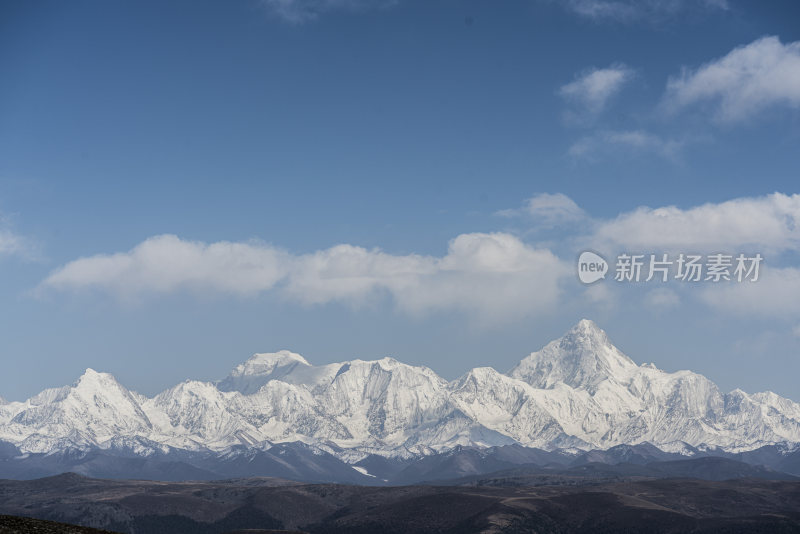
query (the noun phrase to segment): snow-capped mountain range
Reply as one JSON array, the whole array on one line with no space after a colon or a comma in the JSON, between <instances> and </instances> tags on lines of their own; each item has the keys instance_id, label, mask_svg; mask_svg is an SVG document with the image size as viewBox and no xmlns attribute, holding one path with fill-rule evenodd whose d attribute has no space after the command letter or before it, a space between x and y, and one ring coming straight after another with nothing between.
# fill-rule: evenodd
<instances>
[{"instance_id":1,"label":"snow-capped mountain range","mask_svg":"<svg viewBox=\"0 0 800 534\"><path fill-rule=\"evenodd\" d=\"M276 443L304 442L352 463L370 454L391 457L410 457L436 453L462 446L488 447L515 444L543 449L605 449L622 444L652 443L665 451L680 452L687 447L715 447L730 451L748 450L771 444L800 443L800 404L770 392L751 394L738 390L723 394L711 380L690 371L665 372L650 364L638 365L612 345L605 333L590 320L582 320L563 336L530 355L505 374L488 367L477 368L450 382L428 368L407 365L390 358L373 361L358 360L319 366L310 365L302 356L288 351L255 355L217 383L187 380L150 399L125 388L111 375L88 369L73 385L46 390L24 402L0 402L0 440L12 443L23 453L48 453L77 448L125 449L141 455L172 450L224 452L233 448L267 449Z\"/></svg>"}]
</instances>

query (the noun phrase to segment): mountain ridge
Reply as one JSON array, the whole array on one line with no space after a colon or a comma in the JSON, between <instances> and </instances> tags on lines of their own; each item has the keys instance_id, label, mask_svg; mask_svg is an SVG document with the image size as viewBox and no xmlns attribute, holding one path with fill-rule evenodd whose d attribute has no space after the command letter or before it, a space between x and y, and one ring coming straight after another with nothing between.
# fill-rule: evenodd
<instances>
[{"instance_id":1,"label":"mountain ridge","mask_svg":"<svg viewBox=\"0 0 800 534\"><path fill-rule=\"evenodd\" d=\"M478 367L449 382L427 367L407 365L392 358L348 361L316 366L291 350L255 354L217 382L186 380L150 398L128 390L111 375L89 369L71 386L46 390L23 402L0 403L0 439L14 445L23 453L51 453L71 448L114 448L121 440L136 443L141 454L170 450L222 452L233 447L267 447L279 443L302 442L352 463L373 454L389 457L411 457L442 452L459 446L488 447L516 444L546 450L573 448L587 451L648 442L666 451L692 447L714 447L730 452L753 450L765 445L800 443L800 404L770 392L749 394L737 389L725 394L708 378L687 370L668 373L650 364L639 365L613 345L606 333L590 320L581 320L563 336L524 358L506 374L489 367Z\"/></svg>"}]
</instances>

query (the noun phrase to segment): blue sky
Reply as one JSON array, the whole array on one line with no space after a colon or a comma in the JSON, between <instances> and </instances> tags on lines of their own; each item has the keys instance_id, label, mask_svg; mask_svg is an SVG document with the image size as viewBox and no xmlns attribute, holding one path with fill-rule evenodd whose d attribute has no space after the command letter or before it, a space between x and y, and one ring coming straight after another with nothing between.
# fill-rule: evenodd
<instances>
[{"instance_id":1,"label":"blue sky","mask_svg":"<svg viewBox=\"0 0 800 534\"><path fill-rule=\"evenodd\" d=\"M114 373L125 385L149 395L187 377L215 380L252 353L291 348L316 363L390 355L454 378L473 366L490 365L504 371L585 316L596 320L631 358L671 370L689 368L707 375L724 389L769 390L800 400L800 225L800 67L800 7L796 2L533 0L503 2L310 0L211 2L35 2L6 0L0 4L0 352L0 395L15 400L74 380L87 366ZM613 284L607 280L587 289L574 276L574 260L585 247L610 255L635 248L642 252L761 252L766 257L763 279L751 286Z\"/></svg>"}]
</instances>

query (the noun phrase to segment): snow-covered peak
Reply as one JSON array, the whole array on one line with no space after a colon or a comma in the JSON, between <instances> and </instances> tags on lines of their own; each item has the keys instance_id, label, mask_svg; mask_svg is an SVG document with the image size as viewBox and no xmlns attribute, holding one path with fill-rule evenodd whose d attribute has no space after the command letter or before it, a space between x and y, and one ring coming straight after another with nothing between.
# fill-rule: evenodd
<instances>
[{"instance_id":1,"label":"snow-covered peak","mask_svg":"<svg viewBox=\"0 0 800 534\"><path fill-rule=\"evenodd\" d=\"M237 366L231 373L231 377L266 375L273 373L275 369L291 365L311 365L301 355L287 350L282 350L274 353L256 353L244 363Z\"/></svg>"},{"instance_id":2,"label":"snow-covered peak","mask_svg":"<svg viewBox=\"0 0 800 534\"><path fill-rule=\"evenodd\" d=\"M604 330L603 330L592 320L584 318L579 321L570 329L566 335L579 335L599 338L607 340L607 336Z\"/></svg>"},{"instance_id":3,"label":"snow-covered peak","mask_svg":"<svg viewBox=\"0 0 800 534\"><path fill-rule=\"evenodd\" d=\"M209 399L221 397L230 397L236 393L222 393L213 383L194 380L186 380L158 394L153 400L158 401L183 397L193 397L205 399Z\"/></svg>"},{"instance_id":4,"label":"snow-covered peak","mask_svg":"<svg viewBox=\"0 0 800 534\"><path fill-rule=\"evenodd\" d=\"M98 372L91 368L87 368L74 384L72 388L79 389L84 389L96 388L101 389L110 386L117 387L121 387L114 376L108 373Z\"/></svg>"},{"instance_id":5,"label":"snow-covered peak","mask_svg":"<svg viewBox=\"0 0 800 534\"><path fill-rule=\"evenodd\" d=\"M449 381L448 388L451 393L467 388L474 390L483 390L490 391L492 383L502 382L519 384L519 382L502 373L498 372L494 368L486 366L473 368L450 382ZM522 387L526 384L520 384Z\"/></svg>"},{"instance_id":6,"label":"snow-covered peak","mask_svg":"<svg viewBox=\"0 0 800 534\"><path fill-rule=\"evenodd\" d=\"M110 374L87 369L73 385L47 390L23 403L18 404L6 426L0 425L11 436L28 452L45 452L62 449L66 442L82 446L94 446L118 436L149 434L153 427L139 405L139 397L126 389Z\"/></svg>"},{"instance_id":7,"label":"snow-covered peak","mask_svg":"<svg viewBox=\"0 0 800 534\"><path fill-rule=\"evenodd\" d=\"M71 387L63 388L58 396L54 399L64 400L69 398L82 399L94 405L103 400L113 404L121 403L138 405L137 394L130 391L124 386L110 373L98 372L88 367L85 372L75 381Z\"/></svg>"},{"instance_id":8,"label":"snow-covered peak","mask_svg":"<svg viewBox=\"0 0 800 534\"><path fill-rule=\"evenodd\" d=\"M73 398L83 400L93 405L104 402L114 405L121 403L137 406L144 397L126 388L111 373L98 372L89 367L80 378L70 387L62 389L62 399Z\"/></svg>"},{"instance_id":9,"label":"snow-covered peak","mask_svg":"<svg viewBox=\"0 0 800 534\"><path fill-rule=\"evenodd\" d=\"M351 389L348 394L352 394L366 387L373 387L386 388L392 385L400 390L417 387L421 385L428 385L437 389L445 388L446 382L433 371L426 367L406 364L389 357L378 360L362 360L358 359L338 364L338 369L333 378L331 385L341 387L345 385ZM382 391L375 391L375 395L381 395Z\"/></svg>"},{"instance_id":10,"label":"snow-covered peak","mask_svg":"<svg viewBox=\"0 0 800 534\"><path fill-rule=\"evenodd\" d=\"M88 367L84 373L71 387L64 391L63 400L79 400L94 408L102 410L112 407L131 406L134 410L138 409L138 400L135 394L119 383L111 373L98 372Z\"/></svg>"},{"instance_id":11,"label":"snow-covered peak","mask_svg":"<svg viewBox=\"0 0 800 534\"><path fill-rule=\"evenodd\" d=\"M404 364L393 358L388 356L368 363L376 363L385 369L390 370L399 366L409 366L406 364Z\"/></svg>"},{"instance_id":12,"label":"snow-covered peak","mask_svg":"<svg viewBox=\"0 0 800 534\"><path fill-rule=\"evenodd\" d=\"M476 367L467 372L464 376L467 377L485 378L490 377L494 377L499 374L493 367L487 366L482 366L480 367Z\"/></svg>"},{"instance_id":13,"label":"snow-covered peak","mask_svg":"<svg viewBox=\"0 0 800 534\"><path fill-rule=\"evenodd\" d=\"M564 344L568 343L574 346L585 350L589 350L607 346L612 346L605 331L600 328L597 324L588 319L581 319L578 323L571 328L563 337L555 341L560 341Z\"/></svg>"},{"instance_id":14,"label":"snow-covered peak","mask_svg":"<svg viewBox=\"0 0 800 534\"><path fill-rule=\"evenodd\" d=\"M275 379L280 379L289 375L299 368L304 369L312 369L311 365L300 355L287 350L283 350L273 353L256 353L250 359L234 368L230 375L217 384L221 391L238 391L244 394L254 394L269 381Z\"/></svg>"},{"instance_id":15,"label":"snow-covered peak","mask_svg":"<svg viewBox=\"0 0 800 534\"><path fill-rule=\"evenodd\" d=\"M409 373L415 375L422 375L439 378L434 371L427 367L407 364L390 357L386 357L376 360L365 360L357 359L343 362L336 364L341 366L338 374L351 370L361 369L367 372L378 369L387 372Z\"/></svg>"},{"instance_id":16,"label":"snow-covered peak","mask_svg":"<svg viewBox=\"0 0 800 534\"><path fill-rule=\"evenodd\" d=\"M524 359L507 374L512 377L522 380L538 388L550 388L561 381L574 388L592 388L606 379L614 379L618 381L626 381L632 371L637 368L636 364L613 345L603 330L590 320L582 319L561 338L551 342L539 351L533 353Z\"/></svg>"},{"instance_id":17,"label":"snow-covered peak","mask_svg":"<svg viewBox=\"0 0 800 534\"><path fill-rule=\"evenodd\" d=\"M509 374L502 374L490 367L479 367L448 383L427 367L406 364L389 357L373 360L353 360L312 367L301 355L286 351L253 355L219 383L185 381L150 399L127 390L110 374L88 370L71 386L49 389L26 401L0 405L0 440L10 441L26 452L48 452L73 447L107 447L146 455L165 447L196 451L292 441L337 448L343 455L429 453L461 445L486 446L513 443L548 449L564 447L599 448L648 442L684 453L701 444L740 450L772 443L800 443L800 405L770 392L748 394L738 389L723 395L709 379L689 371L665 372L650 364L638 366L615 347L595 323L583 319L561 337L521 361Z\"/></svg>"}]
</instances>

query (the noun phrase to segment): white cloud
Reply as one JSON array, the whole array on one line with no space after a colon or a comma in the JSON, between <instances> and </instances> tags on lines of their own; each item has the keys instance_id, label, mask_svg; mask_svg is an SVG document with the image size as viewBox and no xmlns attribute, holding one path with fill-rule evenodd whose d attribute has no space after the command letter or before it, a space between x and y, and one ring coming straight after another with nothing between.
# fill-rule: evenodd
<instances>
[{"instance_id":1,"label":"white cloud","mask_svg":"<svg viewBox=\"0 0 800 534\"><path fill-rule=\"evenodd\" d=\"M0 230L0 255L13 255L25 249L24 240L19 236L8 230Z\"/></svg>"},{"instance_id":2,"label":"white cloud","mask_svg":"<svg viewBox=\"0 0 800 534\"><path fill-rule=\"evenodd\" d=\"M800 324L799 324L795 326L794 327L792 330L793 335L800 338Z\"/></svg>"},{"instance_id":3,"label":"white cloud","mask_svg":"<svg viewBox=\"0 0 800 534\"><path fill-rule=\"evenodd\" d=\"M220 291L244 296L270 289L285 276L288 266L289 255L270 246L258 243L243 243L221 242L210 244L183 240L173 235L161 235L146 240L129 251L110 255L98 255L75 260L56 270L45 279L41 286L64 290L92 288L105 291L124 298L136 298L146 293L167 293L183 289Z\"/></svg>"},{"instance_id":4,"label":"white cloud","mask_svg":"<svg viewBox=\"0 0 800 534\"><path fill-rule=\"evenodd\" d=\"M306 254L293 254L261 242L222 242L207 244L167 235L152 237L126 252L77 259L54 271L40 285L39 290L100 291L127 300L182 291L251 297L270 292L288 300L311 306L335 302L356 306L387 298L402 312L417 315L438 311L459 311L486 322L548 312L562 304L561 283L574 276L574 265L558 258L549 249L528 245L507 233L473 233L456 236L443 255L396 254L344 244ZM765 257L761 281L709 285L700 289L703 301L722 310L796 317L800 312L800 268L774 268L770 262L776 253L800 250L800 195L772 194L764 197L742 198L683 209L673 206L655 208L641 207L611 219L592 219L565 194L538 194L512 214L525 213L554 225L583 220L582 233L574 235L573 243L603 251L714 253L760 252ZM645 295L646 304L664 309L681 304L676 293L659 289ZM606 288L583 293L590 302L613 304L614 294Z\"/></svg>"},{"instance_id":5,"label":"white cloud","mask_svg":"<svg viewBox=\"0 0 800 534\"><path fill-rule=\"evenodd\" d=\"M656 20L672 16L691 9L720 9L725 10L729 7L727 0L564 0L563 5L568 9L581 16L595 20L611 20L619 22L633 22L641 20Z\"/></svg>"},{"instance_id":6,"label":"white cloud","mask_svg":"<svg viewBox=\"0 0 800 534\"><path fill-rule=\"evenodd\" d=\"M661 309L677 307L680 303L680 299L677 293L670 289L666 288L657 288L648 292L645 296L645 304L652 309Z\"/></svg>"},{"instance_id":7,"label":"white cloud","mask_svg":"<svg viewBox=\"0 0 800 534\"><path fill-rule=\"evenodd\" d=\"M599 309L606 311L612 310L618 307L619 299L619 291L613 285L604 283L598 283L587 287L583 290L582 297L590 304Z\"/></svg>"},{"instance_id":8,"label":"white cloud","mask_svg":"<svg viewBox=\"0 0 800 534\"><path fill-rule=\"evenodd\" d=\"M249 296L275 289L287 298L309 305L337 301L356 305L381 295L390 295L399 309L409 313L421 313L437 310L459 310L487 320L499 320L515 315L545 311L557 303L559 281L569 273L569 268L549 251L530 247L510 234L462 234L452 240L445 256L396 255L349 245L339 245L307 255L292 255L263 243L205 243L186 241L170 235L152 237L128 252L82 258L69 263L54 272L41 283L40 289L80 290L97 289L127 299L153 294L187 290Z\"/></svg>"},{"instance_id":9,"label":"white cloud","mask_svg":"<svg viewBox=\"0 0 800 534\"><path fill-rule=\"evenodd\" d=\"M611 151L644 152L654 153L669 159L675 158L679 153L685 142L667 139L641 130L633 130L631 131L604 131L582 138L569 148L568 153L571 157L582 158L588 158L598 153Z\"/></svg>"},{"instance_id":10,"label":"white cloud","mask_svg":"<svg viewBox=\"0 0 800 534\"><path fill-rule=\"evenodd\" d=\"M589 248L609 253L622 251L644 253L694 253L704 255L720 252L753 254L761 253L763 257L758 281L714 283L707 282L697 288L701 301L722 312L745 315L749 314L794 320L800 315L800 267L775 267L780 253L800 251L800 194L791 195L776 193L761 197L744 197L718 203L709 203L685 209L672 206L654 208L640 207L611 219L584 217L585 234L574 236L572 243L581 249ZM644 301L649 307L662 309L679 306L682 300L672 288L655 288L644 295ZM594 293L583 292L590 302L604 302L614 296L608 285L598 284ZM561 202L565 205L570 205L566 196Z\"/></svg>"},{"instance_id":11,"label":"white cloud","mask_svg":"<svg viewBox=\"0 0 800 534\"><path fill-rule=\"evenodd\" d=\"M645 20L658 20L676 15L693 9L714 10L728 10L728 0L559 0L559 4L577 15L598 21L608 20L627 23ZM400 0L259 0L263 6L280 17L292 23L303 23L317 18L326 13L336 11L356 11L393 6Z\"/></svg>"},{"instance_id":12,"label":"white cloud","mask_svg":"<svg viewBox=\"0 0 800 534\"><path fill-rule=\"evenodd\" d=\"M17 233L12 229L12 225L8 218L0 213L0 257L7 256L15 256L27 260L37 260L41 257L38 245L30 239Z\"/></svg>"},{"instance_id":13,"label":"white cloud","mask_svg":"<svg viewBox=\"0 0 800 534\"><path fill-rule=\"evenodd\" d=\"M562 224L580 221L586 217L586 213L570 198L562 193L541 193L527 200L522 208L501 210L495 214L506 217L512 217L525 215L533 218L539 224L548 227L553 227Z\"/></svg>"},{"instance_id":14,"label":"white cloud","mask_svg":"<svg viewBox=\"0 0 800 534\"><path fill-rule=\"evenodd\" d=\"M326 13L334 11L357 11L374 8L383 8L396 4L397 0L261 0L262 5L280 17L289 22L298 24L313 20Z\"/></svg>"},{"instance_id":15,"label":"white cloud","mask_svg":"<svg viewBox=\"0 0 800 534\"><path fill-rule=\"evenodd\" d=\"M741 120L769 107L783 105L793 108L800 108L800 41L782 44L776 36L760 38L747 45L736 48L725 56L704 65L694 71L688 70L668 81L664 104L669 109L674 111L700 102L711 101L717 103L716 113L719 119L725 121Z\"/></svg>"},{"instance_id":16,"label":"white cloud","mask_svg":"<svg viewBox=\"0 0 800 534\"><path fill-rule=\"evenodd\" d=\"M632 251L655 250L676 250L709 253L720 251L743 252L768 252L800 249L800 194L789 195L776 193L763 197L744 197L720 203L710 203L687 209L670 206L657 208L641 207L633 211L621 214L617 218L599 222L592 238L597 242L621 245Z\"/></svg>"},{"instance_id":17,"label":"white cloud","mask_svg":"<svg viewBox=\"0 0 800 534\"><path fill-rule=\"evenodd\" d=\"M578 116L582 111L591 114L596 114L603 110L609 100L621 90L623 86L633 78L635 71L624 65L618 64L602 69L593 69L583 72L573 81L559 88L559 94L566 100L579 108L570 115Z\"/></svg>"},{"instance_id":18,"label":"white cloud","mask_svg":"<svg viewBox=\"0 0 800 534\"><path fill-rule=\"evenodd\" d=\"M688 253L745 252L779 253L790 250L800 251L800 194L775 193L760 197L743 197L717 203L709 203L687 208L672 206L653 207L642 206L612 218L593 218L563 193L538 195L527 201L523 208L498 211L498 215L511 216L529 214L551 222L555 225L573 221L582 221L583 235L576 235L582 245L591 246L599 250L621 247L632 252L650 251L659 252L679 251Z\"/></svg>"},{"instance_id":19,"label":"white cloud","mask_svg":"<svg viewBox=\"0 0 800 534\"><path fill-rule=\"evenodd\" d=\"M781 318L790 320L800 315L800 301L797 297L800 293L800 269L791 267L779 268L772 268L766 265L760 270L759 280L755 282L747 282L723 284L709 284L704 288L701 298L709 305L723 312L744 316L760 316Z\"/></svg>"},{"instance_id":20,"label":"white cloud","mask_svg":"<svg viewBox=\"0 0 800 534\"><path fill-rule=\"evenodd\" d=\"M379 290L399 289L416 285L420 278L435 274L436 268L433 258L416 255L399 256L388 254L376 249L371 250L351 245L338 245L330 248L296 258L292 272L287 274L288 278L287 293L301 302L308 304L319 304L334 301L352 301L357 303L375 295Z\"/></svg>"},{"instance_id":21,"label":"white cloud","mask_svg":"<svg viewBox=\"0 0 800 534\"><path fill-rule=\"evenodd\" d=\"M457 309L491 317L496 316L504 318L514 314L543 310L557 303L559 280L568 273L568 268L549 251L533 249L508 233L482 234L462 234L450 242L447 254L441 257L411 255L399 256L348 246L335 247L301 259L298 270L289 276L287 292L303 301L316 303L337 300L361 299L376 291L390 293L400 308L413 313L435 310Z\"/></svg>"}]
</instances>

